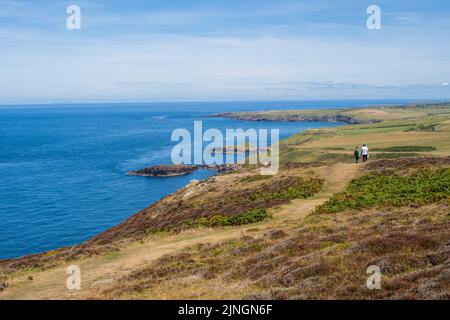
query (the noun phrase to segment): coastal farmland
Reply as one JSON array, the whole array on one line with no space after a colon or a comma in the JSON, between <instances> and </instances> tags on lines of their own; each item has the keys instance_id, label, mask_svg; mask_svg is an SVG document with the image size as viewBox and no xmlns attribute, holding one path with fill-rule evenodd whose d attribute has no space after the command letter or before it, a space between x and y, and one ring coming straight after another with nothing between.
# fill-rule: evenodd
<instances>
[{"instance_id":1,"label":"coastal farmland","mask_svg":"<svg viewBox=\"0 0 450 320\"><path fill-rule=\"evenodd\" d=\"M400 106L372 106L363 108L337 109L325 109L311 110L307 109L301 110L284 110L252 112L242 112L224 113L213 115L215 117L223 117L251 121L289 121L293 122L308 121L339 121L354 124L369 123L398 120L404 120L423 119L427 117L437 117L448 118L450 114L448 102L439 104L408 105Z\"/></svg>"}]
</instances>

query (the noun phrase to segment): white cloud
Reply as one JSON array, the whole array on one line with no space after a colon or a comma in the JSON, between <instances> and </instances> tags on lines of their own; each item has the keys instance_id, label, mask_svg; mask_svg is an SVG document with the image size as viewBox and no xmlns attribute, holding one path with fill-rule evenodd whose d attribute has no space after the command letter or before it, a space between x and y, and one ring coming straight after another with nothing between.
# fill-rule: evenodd
<instances>
[{"instance_id":1,"label":"white cloud","mask_svg":"<svg viewBox=\"0 0 450 320\"><path fill-rule=\"evenodd\" d=\"M383 89L396 88L400 96L403 89L411 89L412 84L432 83L435 78L450 75L450 60L437 64L429 63L434 58L421 55L410 54L411 46L393 48L388 45L372 46L370 41L357 42L337 40L329 41L297 37L276 38L270 37L245 38L213 37L153 36L153 37L74 42L60 48L55 44L33 51L34 44L30 45L30 51L0 52L0 59L9 62L0 66L0 73L9 76L0 78L0 99L39 98L91 99L104 98L132 100L173 100L192 99L197 100L220 99L270 98L281 99L286 96L293 98L317 98L317 91L321 89L321 95L337 94L343 96L377 94ZM263 83L278 83L277 87L268 86Z\"/></svg>"},{"instance_id":2,"label":"white cloud","mask_svg":"<svg viewBox=\"0 0 450 320\"><path fill-rule=\"evenodd\" d=\"M69 32L62 27L58 30L0 26L0 60L8 63L0 63L0 104L12 101L65 99L80 100L110 99L115 100L169 100L260 99L358 97L406 97L429 95L448 96L447 83L440 80L450 77L450 45L445 32L422 35L419 31L413 34L388 26L378 33L367 33L363 22L361 29L350 24L334 24L330 21L305 23L304 29L291 25L229 25L225 31L162 33L122 31L95 34L102 27L107 28L116 24L131 25L146 24L144 28L153 26L192 25L225 17L231 19L289 13L290 6L276 6L255 12L214 12L203 10L137 12L124 16L113 13L101 13L101 8L94 8L96 13L93 17L84 12L83 16L88 18L81 31ZM321 7L300 5L294 8L297 12L309 14Z\"/></svg>"}]
</instances>

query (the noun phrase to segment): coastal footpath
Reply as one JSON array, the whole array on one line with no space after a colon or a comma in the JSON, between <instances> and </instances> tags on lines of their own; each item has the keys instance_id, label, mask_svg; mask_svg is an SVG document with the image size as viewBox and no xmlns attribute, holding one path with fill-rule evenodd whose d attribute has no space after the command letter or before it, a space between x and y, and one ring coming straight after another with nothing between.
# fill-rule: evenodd
<instances>
[{"instance_id":1,"label":"coastal footpath","mask_svg":"<svg viewBox=\"0 0 450 320\"><path fill-rule=\"evenodd\" d=\"M232 118L260 121L322 121L325 113L328 120L351 123L343 126L309 130L282 141L280 147L281 167L276 176L261 176L256 166L246 166L192 183L143 210L117 226L79 245L21 258L0 261L0 299L114 299L121 298L144 299L333 299L450 299L450 227L449 223L450 187L450 104L299 111L287 111L227 114ZM82 271L82 290L74 292L66 289L67 265L78 265ZM365 285L368 265L378 265L383 275L382 290L368 290ZM369 163L353 164L353 150L364 143L371 149Z\"/></svg>"}]
</instances>

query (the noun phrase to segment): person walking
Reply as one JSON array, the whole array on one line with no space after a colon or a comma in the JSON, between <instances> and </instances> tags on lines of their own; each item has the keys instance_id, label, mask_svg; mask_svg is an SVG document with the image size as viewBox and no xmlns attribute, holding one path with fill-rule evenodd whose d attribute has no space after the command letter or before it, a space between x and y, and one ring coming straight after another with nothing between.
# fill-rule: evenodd
<instances>
[{"instance_id":1,"label":"person walking","mask_svg":"<svg viewBox=\"0 0 450 320\"><path fill-rule=\"evenodd\" d=\"M369 150L367 146L365 145L367 144L363 144L362 148L361 149L361 153L363 160L363 162L366 162L368 160L369 154Z\"/></svg>"},{"instance_id":2,"label":"person walking","mask_svg":"<svg viewBox=\"0 0 450 320\"><path fill-rule=\"evenodd\" d=\"M354 153L355 163L358 164L359 162L360 155L360 151L358 147L356 147L354 151Z\"/></svg>"}]
</instances>

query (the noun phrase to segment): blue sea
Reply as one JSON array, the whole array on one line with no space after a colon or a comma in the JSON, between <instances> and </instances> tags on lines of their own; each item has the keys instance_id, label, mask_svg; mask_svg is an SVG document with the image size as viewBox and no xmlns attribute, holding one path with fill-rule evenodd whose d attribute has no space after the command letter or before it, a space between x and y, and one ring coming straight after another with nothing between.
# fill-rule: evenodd
<instances>
[{"instance_id":1,"label":"blue sea","mask_svg":"<svg viewBox=\"0 0 450 320\"><path fill-rule=\"evenodd\" d=\"M151 165L171 163L170 152L176 143L171 141L171 134L174 129L185 128L192 131L194 120L202 120L204 128L234 129L239 128L279 128L281 139L306 129L336 125L331 123L250 122L208 117L212 113L235 111L283 109L349 107L388 102L366 101L308 101L302 102L258 102L109 104L0 106L0 259L16 257L79 243L121 222L130 216L195 179L205 179L214 172L203 170L184 176L165 178L127 176L128 171Z\"/></svg>"}]
</instances>

